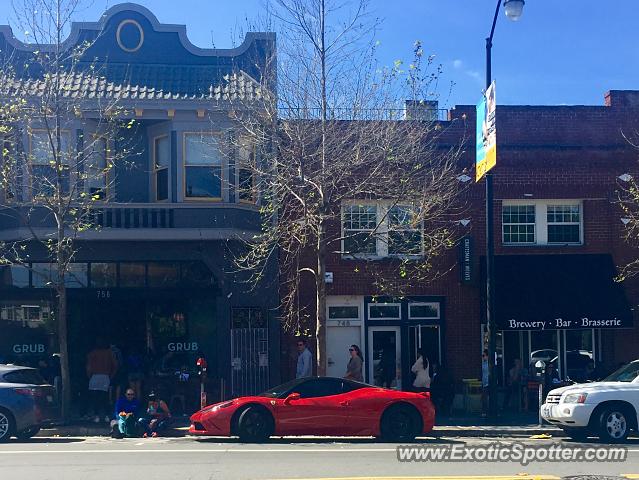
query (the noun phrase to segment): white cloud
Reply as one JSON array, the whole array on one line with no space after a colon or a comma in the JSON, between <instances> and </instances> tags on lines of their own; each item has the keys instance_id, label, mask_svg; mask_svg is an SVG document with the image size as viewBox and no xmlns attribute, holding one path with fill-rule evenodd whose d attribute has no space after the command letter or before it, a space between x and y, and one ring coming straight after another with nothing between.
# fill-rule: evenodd
<instances>
[{"instance_id":1,"label":"white cloud","mask_svg":"<svg viewBox=\"0 0 639 480\"><path fill-rule=\"evenodd\" d=\"M453 62L453 66L455 69L459 69L462 68L463 64L462 60L458 59L455 59Z\"/></svg>"}]
</instances>

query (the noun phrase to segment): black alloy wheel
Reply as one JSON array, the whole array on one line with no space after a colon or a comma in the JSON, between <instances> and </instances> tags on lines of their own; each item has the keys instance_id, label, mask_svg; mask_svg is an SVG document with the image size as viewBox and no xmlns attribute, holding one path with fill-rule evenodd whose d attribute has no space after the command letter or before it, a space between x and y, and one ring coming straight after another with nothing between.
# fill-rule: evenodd
<instances>
[{"instance_id":1,"label":"black alloy wheel","mask_svg":"<svg viewBox=\"0 0 639 480\"><path fill-rule=\"evenodd\" d=\"M273 417L267 410L262 407L256 406L248 406L240 415L238 419L237 430L240 440L244 442L257 443L266 441L273 433L274 427Z\"/></svg>"},{"instance_id":2,"label":"black alloy wheel","mask_svg":"<svg viewBox=\"0 0 639 480\"><path fill-rule=\"evenodd\" d=\"M406 405L396 405L388 408L384 413L381 420L381 435L382 439L393 442L414 440L417 434L417 429L416 427L418 422L417 415L413 408Z\"/></svg>"}]
</instances>

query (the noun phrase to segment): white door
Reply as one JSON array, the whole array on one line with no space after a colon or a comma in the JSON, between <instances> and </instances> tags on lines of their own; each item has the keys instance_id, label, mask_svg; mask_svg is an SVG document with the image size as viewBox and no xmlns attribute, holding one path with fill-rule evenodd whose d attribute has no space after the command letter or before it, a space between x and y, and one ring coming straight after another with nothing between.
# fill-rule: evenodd
<instances>
[{"instance_id":1,"label":"white door","mask_svg":"<svg viewBox=\"0 0 639 480\"><path fill-rule=\"evenodd\" d=\"M343 377L346 372L346 368L350 357L349 352L349 347L354 344L360 346L360 326L332 326L328 325L326 332L327 338L326 342L327 354L327 375L335 377Z\"/></svg>"},{"instance_id":2,"label":"white door","mask_svg":"<svg viewBox=\"0 0 639 480\"><path fill-rule=\"evenodd\" d=\"M368 353L367 357L368 371L368 383L388 388L402 389L401 368L401 335L399 326L382 326L378 327L369 327L368 332Z\"/></svg>"}]
</instances>

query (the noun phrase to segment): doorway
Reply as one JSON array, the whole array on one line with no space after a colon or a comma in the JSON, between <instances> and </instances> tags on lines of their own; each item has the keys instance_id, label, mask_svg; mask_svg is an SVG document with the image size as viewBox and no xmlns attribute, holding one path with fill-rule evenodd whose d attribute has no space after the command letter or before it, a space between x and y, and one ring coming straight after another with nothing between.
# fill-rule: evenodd
<instances>
[{"instance_id":1,"label":"doorway","mask_svg":"<svg viewBox=\"0 0 639 480\"><path fill-rule=\"evenodd\" d=\"M377 327L369 327L368 332L368 382L376 386L401 390L402 389L401 366L401 335L399 326L381 326Z\"/></svg>"}]
</instances>

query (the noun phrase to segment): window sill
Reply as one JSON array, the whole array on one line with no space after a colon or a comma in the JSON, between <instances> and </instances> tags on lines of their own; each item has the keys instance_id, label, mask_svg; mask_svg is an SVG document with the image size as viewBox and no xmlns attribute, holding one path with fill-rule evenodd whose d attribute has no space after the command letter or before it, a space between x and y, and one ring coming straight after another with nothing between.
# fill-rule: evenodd
<instances>
[{"instance_id":1,"label":"window sill","mask_svg":"<svg viewBox=\"0 0 639 480\"><path fill-rule=\"evenodd\" d=\"M543 244L539 243L502 243L502 247L528 248L535 247L547 248L568 247L580 247L584 246L584 243L547 243Z\"/></svg>"}]
</instances>

